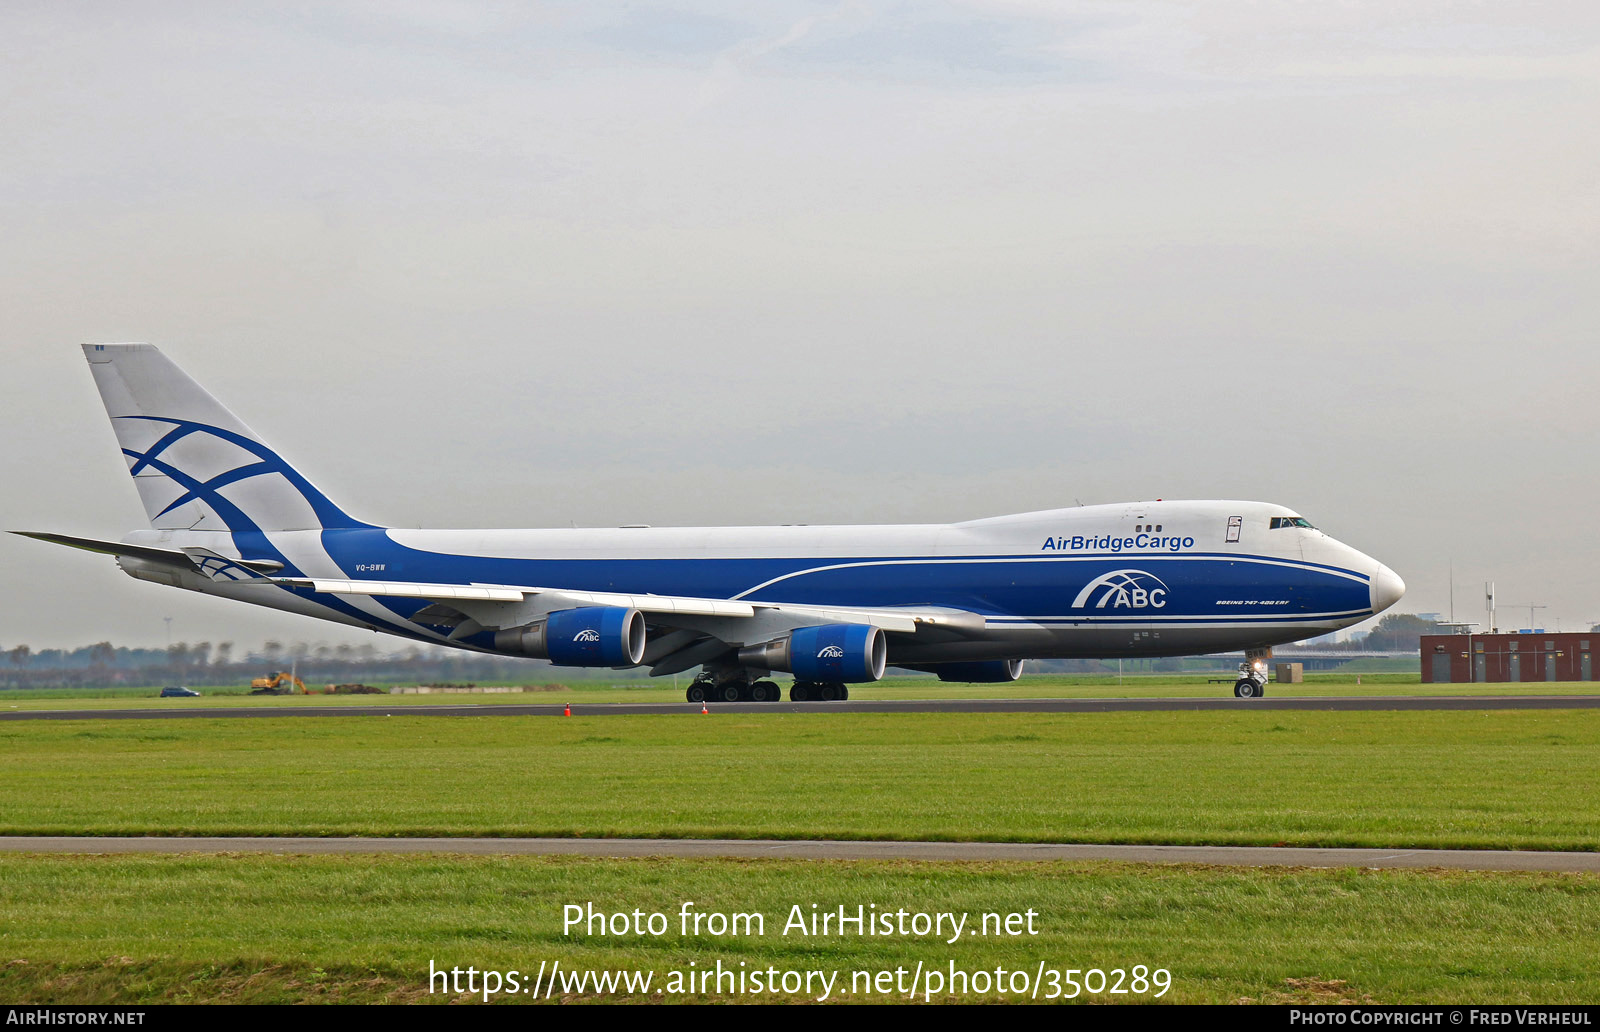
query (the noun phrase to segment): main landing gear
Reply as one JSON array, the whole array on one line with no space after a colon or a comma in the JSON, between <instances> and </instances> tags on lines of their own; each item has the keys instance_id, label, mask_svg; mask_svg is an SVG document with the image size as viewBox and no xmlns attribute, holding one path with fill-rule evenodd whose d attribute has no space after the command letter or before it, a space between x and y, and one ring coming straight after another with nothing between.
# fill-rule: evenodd
<instances>
[{"instance_id":1,"label":"main landing gear","mask_svg":"<svg viewBox=\"0 0 1600 1032\"><path fill-rule=\"evenodd\" d=\"M701 673L686 690L686 701L693 703L702 703L710 701L731 702L778 702L782 700L782 691L778 684L770 680L751 680L747 678L729 677L720 680L708 673Z\"/></svg>"},{"instance_id":2,"label":"main landing gear","mask_svg":"<svg viewBox=\"0 0 1600 1032\"><path fill-rule=\"evenodd\" d=\"M751 680L748 675L727 674L719 679L715 673L703 672L686 689L686 701L693 703L720 702L782 702L782 690L776 682L765 679ZM830 683L795 680L790 691L790 700L794 702L844 701L849 699L848 686L842 683Z\"/></svg>"},{"instance_id":3,"label":"main landing gear","mask_svg":"<svg viewBox=\"0 0 1600 1032\"><path fill-rule=\"evenodd\" d=\"M816 682L796 680L790 689L790 700L796 702L819 701L847 701L849 697L848 685L842 683Z\"/></svg>"}]
</instances>

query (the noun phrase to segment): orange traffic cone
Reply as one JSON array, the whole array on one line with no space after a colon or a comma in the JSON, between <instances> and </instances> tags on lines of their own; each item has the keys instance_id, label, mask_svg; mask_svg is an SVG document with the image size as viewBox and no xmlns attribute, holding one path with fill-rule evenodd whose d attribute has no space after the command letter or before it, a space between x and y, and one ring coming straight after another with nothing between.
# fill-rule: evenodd
<instances>
[{"instance_id":1,"label":"orange traffic cone","mask_svg":"<svg viewBox=\"0 0 1600 1032\"><path fill-rule=\"evenodd\" d=\"M564 710L564 716L571 717L571 710L570 703L565 705Z\"/></svg>"},{"instance_id":2,"label":"orange traffic cone","mask_svg":"<svg viewBox=\"0 0 1600 1032\"><path fill-rule=\"evenodd\" d=\"M706 716L709 712L706 706L703 703L701 713Z\"/></svg>"}]
</instances>

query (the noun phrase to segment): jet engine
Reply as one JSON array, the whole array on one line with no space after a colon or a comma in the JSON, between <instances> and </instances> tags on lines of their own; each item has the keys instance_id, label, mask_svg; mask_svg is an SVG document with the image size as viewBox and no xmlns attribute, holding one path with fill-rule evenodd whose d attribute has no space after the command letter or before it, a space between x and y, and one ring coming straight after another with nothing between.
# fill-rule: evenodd
<instances>
[{"instance_id":1,"label":"jet engine","mask_svg":"<svg viewBox=\"0 0 1600 1032\"><path fill-rule=\"evenodd\" d=\"M595 606L552 612L543 620L526 626L498 631L494 638L495 649L549 660L557 665L609 667L638 665L642 660L646 642L645 622L641 611L632 608Z\"/></svg>"},{"instance_id":2,"label":"jet engine","mask_svg":"<svg viewBox=\"0 0 1600 1032\"><path fill-rule=\"evenodd\" d=\"M739 662L746 667L792 672L797 680L828 683L855 683L876 681L883 676L886 665L886 639L881 629L868 625L834 624L795 629L785 638L739 650Z\"/></svg>"},{"instance_id":3,"label":"jet engine","mask_svg":"<svg viewBox=\"0 0 1600 1032\"><path fill-rule=\"evenodd\" d=\"M1006 660L946 663L921 668L933 673L943 682L984 683L1007 683L1016 681L1022 673L1023 660Z\"/></svg>"}]
</instances>

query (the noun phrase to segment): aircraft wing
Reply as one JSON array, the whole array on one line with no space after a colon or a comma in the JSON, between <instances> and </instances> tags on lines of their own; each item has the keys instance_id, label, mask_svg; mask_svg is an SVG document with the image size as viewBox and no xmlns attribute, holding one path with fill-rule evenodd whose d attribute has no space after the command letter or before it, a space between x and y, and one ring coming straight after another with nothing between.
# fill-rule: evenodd
<instances>
[{"instance_id":1,"label":"aircraft wing","mask_svg":"<svg viewBox=\"0 0 1600 1032\"><path fill-rule=\"evenodd\" d=\"M706 628L706 619L759 620L764 625L776 622L792 627L833 623L860 623L875 626L888 633L914 634L927 627L970 632L983 629L986 620L978 613L933 607L838 607L694 597L583 591L557 588L479 584L445 584L311 578L273 578L273 582L333 594L419 598L456 610L486 629L521 626L555 610L588 606L618 606L638 609L649 616L651 623L664 628Z\"/></svg>"},{"instance_id":2,"label":"aircraft wing","mask_svg":"<svg viewBox=\"0 0 1600 1032\"><path fill-rule=\"evenodd\" d=\"M882 607L840 607L701 597L619 593L545 587L472 583L458 584L275 576L283 567L278 561L236 558L198 547L176 549L40 532L14 532L31 538L113 556L193 570L218 581L247 581L338 595L419 599L432 603L409 617L414 622L447 629L447 640L459 640L481 631L526 627L556 611L592 606L635 608L645 614L652 632L643 660L655 675L674 673L711 660L741 646L772 641L800 627L839 623L866 624L891 634L950 640L981 632L987 623L981 613L930 606Z\"/></svg>"}]
</instances>

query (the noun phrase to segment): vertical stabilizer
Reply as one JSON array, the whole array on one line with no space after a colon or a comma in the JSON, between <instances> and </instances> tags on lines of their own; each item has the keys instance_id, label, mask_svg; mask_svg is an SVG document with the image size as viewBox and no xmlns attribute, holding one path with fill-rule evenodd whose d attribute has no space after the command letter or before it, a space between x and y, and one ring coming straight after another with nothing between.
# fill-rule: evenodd
<instances>
[{"instance_id":1,"label":"vertical stabilizer","mask_svg":"<svg viewBox=\"0 0 1600 1032\"><path fill-rule=\"evenodd\" d=\"M367 526L344 513L213 397L151 344L84 344L86 356L152 526L158 530L281 531Z\"/></svg>"}]
</instances>

